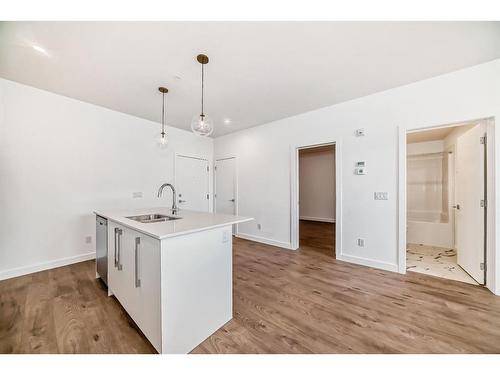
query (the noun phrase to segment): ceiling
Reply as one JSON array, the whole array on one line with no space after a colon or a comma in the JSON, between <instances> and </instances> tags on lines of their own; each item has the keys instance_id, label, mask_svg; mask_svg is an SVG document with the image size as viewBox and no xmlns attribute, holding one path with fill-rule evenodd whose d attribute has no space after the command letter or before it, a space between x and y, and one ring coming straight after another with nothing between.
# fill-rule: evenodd
<instances>
[{"instance_id":1,"label":"ceiling","mask_svg":"<svg viewBox=\"0 0 500 375\"><path fill-rule=\"evenodd\" d=\"M195 58L198 53L208 54L210 61L206 68L205 112L214 119L215 127L214 137L431 77L495 59L500 57L500 22L1 22L0 27L0 77L12 80L157 122L161 120L161 95L156 89L162 85L168 87L166 124L189 130L192 116L200 113L200 66Z\"/></svg>"},{"instance_id":2,"label":"ceiling","mask_svg":"<svg viewBox=\"0 0 500 375\"><path fill-rule=\"evenodd\" d=\"M333 145L326 145L314 147L309 147L298 150L300 155L305 154L316 153L320 152L333 151L335 150L335 145L331 144Z\"/></svg>"},{"instance_id":3,"label":"ceiling","mask_svg":"<svg viewBox=\"0 0 500 375\"><path fill-rule=\"evenodd\" d=\"M460 126L464 131L470 129L477 125L477 122L470 122L466 123L462 123L451 126L426 130L421 130L413 132L407 133L407 144L433 141L443 140L456 129Z\"/></svg>"},{"instance_id":4,"label":"ceiling","mask_svg":"<svg viewBox=\"0 0 500 375\"><path fill-rule=\"evenodd\" d=\"M407 143L415 143L432 141L443 140L456 128L454 127L446 127L444 128L440 128L429 130L414 132L407 134Z\"/></svg>"}]
</instances>

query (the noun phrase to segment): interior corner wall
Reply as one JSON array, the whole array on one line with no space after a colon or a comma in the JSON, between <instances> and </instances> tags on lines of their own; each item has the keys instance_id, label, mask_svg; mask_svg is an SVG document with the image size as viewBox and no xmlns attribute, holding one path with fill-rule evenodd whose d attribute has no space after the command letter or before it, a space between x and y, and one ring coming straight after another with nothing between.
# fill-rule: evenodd
<instances>
[{"instance_id":1,"label":"interior corner wall","mask_svg":"<svg viewBox=\"0 0 500 375\"><path fill-rule=\"evenodd\" d=\"M299 183L300 219L325 222L335 222L335 157L334 146L327 148L322 148L318 150L301 150L299 153Z\"/></svg>"},{"instance_id":2,"label":"interior corner wall","mask_svg":"<svg viewBox=\"0 0 500 375\"><path fill-rule=\"evenodd\" d=\"M342 147L336 149L343 186L336 185L341 192L342 217L336 217L337 225L341 220L342 226L341 232L342 246L339 252L344 260L390 270L399 270L399 217L398 192L399 134L407 129L429 127L500 115L500 59L490 62L342 103L283 119L216 138L214 151L217 158L232 156L238 157L239 214L256 218L252 222L239 224L239 232L248 238L260 239L284 246L291 246L291 173L290 146L300 144L319 144L325 141L338 141ZM356 161L366 161L366 175L354 175ZM374 200L374 192L388 192L388 200ZM498 234L500 226L498 216L500 203L496 201L496 230ZM355 129L365 129L365 136L356 137ZM365 238L365 247L357 246L357 238ZM494 136L495 147L499 150L499 136ZM500 278L494 282L500 292ZM500 158L497 151L495 158L498 166ZM500 267L498 256L495 265ZM495 248L498 253L498 246L495 240Z\"/></svg>"},{"instance_id":3,"label":"interior corner wall","mask_svg":"<svg viewBox=\"0 0 500 375\"><path fill-rule=\"evenodd\" d=\"M160 199L156 197L157 188L164 182L173 181L174 153L201 155L213 160L213 140L196 136L189 132L167 126L169 141L166 151L159 149L156 141L160 128L159 124L0 78L0 279L7 278L91 258L95 256L95 209L103 208L171 206L171 194ZM142 192L142 198L133 198L133 192Z\"/></svg>"},{"instance_id":4,"label":"interior corner wall","mask_svg":"<svg viewBox=\"0 0 500 375\"><path fill-rule=\"evenodd\" d=\"M471 123L473 124L462 125L457 127L451 131L451 133L446 136L444 140L444 146L445 150L449 149L451 147L455 147L458 137L459 137L463 134L477 125L477 123Z\"/></svg>"}]
</instances>

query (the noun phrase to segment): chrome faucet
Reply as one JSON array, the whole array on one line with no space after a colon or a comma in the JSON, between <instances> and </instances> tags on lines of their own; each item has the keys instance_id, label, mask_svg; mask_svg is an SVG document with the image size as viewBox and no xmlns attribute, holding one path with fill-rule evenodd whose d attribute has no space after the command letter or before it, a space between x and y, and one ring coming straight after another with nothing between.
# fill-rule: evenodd
<instances>
[{"instance_id":1,"label":"chrome faucet","mask_svg":"<svg viewBox=\"0 0 500 375\"><path fill-rule=\"evenodd\" d=\"M158 195L159 199L161 196L162 198L163 190L167 186L171 188L173 196L172 210L172 214L177 214L178 209L177 204L177 200L176 191L173 185L169 183L165 183L161 185L158 191Z\"/></svg>"}]
</instances>

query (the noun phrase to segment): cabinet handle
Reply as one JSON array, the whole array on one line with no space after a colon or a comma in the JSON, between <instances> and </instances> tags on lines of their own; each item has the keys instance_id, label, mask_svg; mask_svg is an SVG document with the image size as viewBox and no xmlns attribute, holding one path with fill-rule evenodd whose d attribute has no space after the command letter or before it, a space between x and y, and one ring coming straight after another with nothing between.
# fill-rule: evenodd
<instances>
[{"instance_id":1,"label":"cabinet handle","mask_svg":"<svg viewBox=\"0 0 500 375\"><path fill-rule=\"evenodd\" d=\"M123 230L118 228L116 228L117 232L117 239L118 237L117 244L117 257L116 262L117 268L120 272L122 270L121 257L121 236L123 232Z\"/></svg>"},{"instance_id":2,"label":"cabinet handle","mask_svg":"<svg viewBox=\"0 0 500 375\"><path fill-rule=\"evenodd\" d=\"M114 267L116 268L118 264L117 259L117 237L119 228L114 228Z\"/></svg>"},{"instance_id":3,"label":"cabinet handle","mask_svg":"<svg viewBox=\"0 0 500 375\"><path fill-rule=\"evenodd\" d=\"M139 279L138 270L138 255L140 243L140 237L136 237L135 240L135 287L137 288L141 286L141 280Z\"/></svg>"}]
</instances>

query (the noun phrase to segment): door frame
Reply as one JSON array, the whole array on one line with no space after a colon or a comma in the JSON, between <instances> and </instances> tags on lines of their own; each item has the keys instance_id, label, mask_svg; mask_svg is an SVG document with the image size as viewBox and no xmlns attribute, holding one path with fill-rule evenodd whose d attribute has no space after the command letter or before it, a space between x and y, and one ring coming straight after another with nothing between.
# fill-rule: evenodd
<instances>
[{"instance_id":1,"label":"door frame","mask_svg":"<svg viewBox=\"0 0 500 375\"><path fill-rule=\"evenodd\" d=\"M448 195L448 203L452 202L455 203L456 201L456 177L455 173L456 169L456 144L454 144L443 151L450 155L451 152L452 165L452 169L448 171L449 177L448 183L451 187L450 192ZM454 249L456 246L456 210L452 210L448 220L451 220L452 236L452 242Z\"/></svg>"},{"instance_id":2,"label":"door frame","mask_svg":"<svg viewBox=\"0 0 500 375\"><path fill-rule=\"evenodd\" d=\"M175 152L174 155L174 174L173 172L174 178L174 186L177 190L177 158L180 157L195 159L206 161L208 165L209 171L207 171L207 192L209 197L208 202L208 212L213 212L214 205L213 202L213 197L211 185L211 174L210 172L213 168L211 160L207 157L198 155L190 155L188 154Z\"/></svg>"},{"instance_id":3,"label":"door frame","mask_svg":"<svg viewBox=\"0 0 500 375\"><path fill-rule=\"evenodd\" d=\"M213 206L213 212L215 213L217 212L216 208L217 192L217 172L216 167L217 162L230 159L234 159L235 166L234 167L234 185L235 193L234 191L235 207L235 215L238 216L239 210L238 184L238 160L236 156L230 156L226 157L220 158L214 160L213 177L214 192L213 197L214 195ZM238 235L238 224L234 225L235 230L233 235Z\"/></svg>"},{"instance_id":4,"label":"door frame","mask_svg":"<svg viewBox=\"0 0 500 375\"><path fill-rule=\"evenodd\" d=\"M335 204L336 208L335 225L335 258L342 258L342 176L341 143L337 138L331 140L324 140L316 142L301 143L290 146L290 187L291 199L290 203L291 207L290 240L291 249L296 251L299 247L299 222L300 218L299 201L299 152L301 149L312 148L323 146L333 145L335 152Z\"/></svg>"},{"instance_id":5,"label":"door frame","mask_svg":"<svg viewBox=\"0 0 500 375\"><path fill-rule=\"evenodd\" d=\"M487 139L486 146L486 173L485 190L487 202L485 228L485 257L486 269L485 286L495 294L500 294L496 287L496 283L499 266L496 264L498 250L496 244L496 222L497 216L495 182L496 178L495 171L496 159L495 152L495 117L487 117L485 118L475 119L439 125L432 125L414 126L408 127L398 126L398 236L397 240L398 252L398 272L402 274L406 274L406 239L407 211L406 207L407 197L406 163L407 149L406 137L407 133L419 131L452 127L478 122L484 122L486 125L486 135Z\"/></svg>"}]
</instances>

